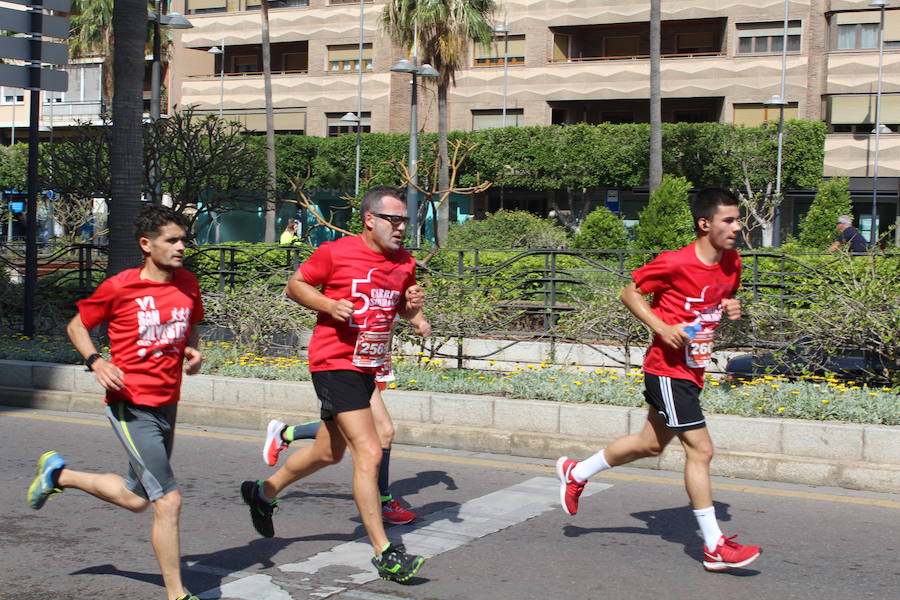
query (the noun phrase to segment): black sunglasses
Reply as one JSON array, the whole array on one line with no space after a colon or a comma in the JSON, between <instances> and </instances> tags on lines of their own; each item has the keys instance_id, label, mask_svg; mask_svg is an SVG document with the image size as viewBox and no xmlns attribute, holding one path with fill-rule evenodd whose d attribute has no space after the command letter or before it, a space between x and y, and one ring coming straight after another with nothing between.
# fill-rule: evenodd
<instances>
[{"instance_id":1,"label":"black sunglasses","mask_svg":"<svg viewBox=\"0 0 900 600\"><path fill-rule=\"evenodd\" d=\"M377 213L371 213L374 215L390 222L392 226L398 226L401 224L408 224L409 220L409 216L396 215Z\"/></svg>"}]
</instances>

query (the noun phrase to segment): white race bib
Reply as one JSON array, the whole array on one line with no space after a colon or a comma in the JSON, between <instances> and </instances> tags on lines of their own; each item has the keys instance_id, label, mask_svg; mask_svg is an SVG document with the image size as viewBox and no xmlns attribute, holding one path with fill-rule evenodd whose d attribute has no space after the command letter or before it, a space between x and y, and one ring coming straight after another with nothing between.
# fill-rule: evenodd
<instances>
[{"instance_id":1,"label":"white race bib","mask_svg":"<svg viewBox=\"0 0 900 600\"><path fill-rule=\"evenodd\" d=\"M352 359L352 364L359 367L363 367L376 368L382 366L390 352L391 332L389 329L381 331L370 331L366 330L360 331Z\"/></svg>"}]
</instances>

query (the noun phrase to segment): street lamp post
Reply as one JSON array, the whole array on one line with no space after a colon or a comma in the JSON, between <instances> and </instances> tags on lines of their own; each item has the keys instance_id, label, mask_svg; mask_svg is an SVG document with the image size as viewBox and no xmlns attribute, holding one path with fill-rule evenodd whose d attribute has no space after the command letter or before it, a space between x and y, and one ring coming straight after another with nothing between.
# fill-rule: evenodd
<instances>
[{"instance_id":1,"label":"street lamp post","mask_svg":"<svg viewBox=\"0 0 900 600\"><path fill-rule=\"evenodd\" d=\"M164 15L161 11L161 0L154 0L154 11L149 11L148 15L153 23L153 50L151 72L151 95L150 118L154 123L161 117L161 28L178 29L188 29L193 27L189 20L180 14L172 12ZM159 161L159 156L155 154L153 164L150 175L151 179L150 184L154 194L154 199L157 203L162 201Z\"/></svg>"},{"instance_id":2,"label":"street lamp post","mask_svg":"<svg viewBox=\"0 0 900 600\"><path fill-rule=\"evenodd\" d=\"M426 63L420 66L416 66L417 58L416 44L414 40L413 47L412 61L403 59L389 69L393 72L411 73L412 78L410 122L408 169L410 173L410 179L407 189L407 207L409 219L409 227L415 247L420 245L420 236L418 218L418 152L417 131L418 127L417 118L417 76L430 77L436 77L440 74L430 65Z\"/></svg>"},{"instance_id":3,"label":"street lamp post","mask_svg":"<svg viewBox=\"0 0 900 600\"><path fill-rule=\"evenodd\" d=\"M879 55L875 112L875 127L873 132L875 136L875 148L873 170L873 181L871 226L869 243L874 245L878 238L877 198L878 192L878 170L880 143L880 135L883 129L889 129L881 124L881 104L884 46L884 29L885 9L889 3L885 0L870 0L869 6L880 9L880 17L878 41Z\"/></svg>"},{"instance_id":4,"label":"street lamp post","mask_svg":"<svg viewBox=\"0 0 900 600\"><path fill-rule=\"evenodd\" d=\"M504 19L504 24L494 28L495 33L502 33L504 37L504 61L503 84L502 124L503 128L507 126L507 109L508 87L508 59L509 61L508 45L509 31L507 18Z\"/></svg>"},{"instance_id":5,"label":"street lamp post","mask_svg":"<svg viewBox=\"0 0 900 600\"><path fill-rule=\"evenodd\" d=\"M781 204L783 200L781 192L782 184L784 115L784 109L787 104L785 97L788 37L789 0L784 1L784 11L782 45L782 54L780 88L780 93L771 97L765 104L769 106L778 106L779 112L777 143L776 179L775 190L776 203L773 218L773 246L777 247L781 246Z\"/></svg>"},{"instance_id":6,"label":"street lamp post","mask_svg":"<svg viewBox=\"0 0 900 600\"><path fill-rule=\"evenodd\" d=\"M362 100L363 71L365 62L364 57L364 9L365 3L360 0L359 27L359 38L358 43L359 55L357 69L358 73L356 127L355 179L354 196L358 198L360 185L361 137Z\"/></svg>"},{"instance_id":7,"label":"street lamp post","mask_svg":"<svg viewBox=\"0 0 900 600\"><path fill-rule=\"evenodd\" d=\"M360 168L361 118L361 111L358 115L351 112L348 112L340 118L341 122L355 123L356 143L356 158L355 181L354 196L359 198Z\"/></svg>"},{"instance_id":8,"label":"street lamp post","mask_svg":"<svg viewBox=\"0 0 900 600\"><path fill-rule=\"evenodd\" d=\"M214 46L208 50L209 53L215 55L220 55L220 104L218 114L220 122L223 118L224 96L225 59L225 50L224 35L221 41L221 46Z\"/></svg>"}]
</instances>

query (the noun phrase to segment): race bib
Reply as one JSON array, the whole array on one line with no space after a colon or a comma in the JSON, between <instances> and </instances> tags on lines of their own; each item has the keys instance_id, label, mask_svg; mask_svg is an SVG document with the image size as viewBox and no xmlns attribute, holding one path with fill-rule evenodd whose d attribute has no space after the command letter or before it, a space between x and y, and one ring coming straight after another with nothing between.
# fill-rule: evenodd
<instances>
[{"instance_id":1,"label":"race bib","mask_svg":"<svg viewBox=\"0 0 900 600\"><path fill-rule=\"evenodd\" d=\"M383 365L390 351L391 330L377 331L370 331L364 330L359 333L356 345L352 359L352 364L359 367L377 368Z\"/></svg>"},{"instance_id":2,"label":"race bib","mask_svg":"<svg viewBox=\"0 0 900 600\"><path fill-rule=\"evenodd\" d=\"M712 352L714 333L714 329L701 329L694 334L692 339L685 348L686 350L686 362L688 367L693 368L706 368L710 361Z\"/></svg>"}]
</instances>

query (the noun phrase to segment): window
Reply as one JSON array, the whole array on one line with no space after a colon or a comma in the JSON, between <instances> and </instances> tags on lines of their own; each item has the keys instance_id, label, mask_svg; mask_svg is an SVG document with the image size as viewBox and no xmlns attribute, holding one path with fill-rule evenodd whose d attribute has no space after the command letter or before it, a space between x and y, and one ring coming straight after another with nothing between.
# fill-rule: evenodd
<instances>
[{"instance_id":1,"label":"window","mask_svg":"<svg viewBox=\"0 0 900 600\"><path fill-rule=\"evenodd\" d=\"M358 72L358 68L360 53L358 44L345 44L339 45L328 46L327 53L327 70L334 73L343 72ZM372 55L372 43L365 43L363 46L363 57L366 71L371 71L373 68Z\"/></svg>"},{"instance_id":2,"label":"window","mask_svg":"<svg viewBox=\"0 0 900 600\"><path fill-rule=\"evenodd\" d=\"M503 127L504 125L502 109L491 109L487 110L472 110L473 126L473 130L477 130ZM524 110L520 108L506 109L506 126L521 127L524 123Z\"/></svg>"},{"instance_id":3,"label":"window","mask_svg":"<svg viewBox=\"0 0 900 600\"><path fill-rule=\"evenodd\" d=\"M227 0L187 0L186 5L186 12L189 14L199 14L219 12L223 12L227 11Z\"/></svg>"},{"instance_id":4,"label":"window","mask_svg":"<svg viewBox=\"0 0 900 600\"><path fill-rule=\"evenodd\" d=\"M341 118L347 113L326 113L327 123L327 137L335 137L346 134L355 133L357 124L353 122L342 121ZM359 125L361 133L367 133L371 131L370 112L362 112L361 119Z\"/></svg>"},{"instance_id":5,"label":"window","mask_svg":"<svg viewBox=\"0 0 900 600\"><path fill-rule=\"evenodd\" d=\"M783 21L781 22L744 23L737 24L738 54L768 54L779 53L783 52L784 30ZM799 52L801 44L801 24L799 20L788 21L788 52Z\"/></svg>"},{"instance_id":6,"label":"window","mask_svg":"<svg viewBox=\"0 0 900 600\"><path fill-rule=\"evenodd\" d=\"M827 121L830 131L837 132L868 134L872 133L874 129L876 106L876 94L861 94L859 95L831 96L827 99L828 114ZM900 94L882 94L880 108L879 121L895 132L900 131Z\"/></svg>"},{"instance_id":7,"label":"window","mask_svg":"<svg viewBox=\"0 0 900 600\"><path fill-rule=\"evenodd\" d=\"M634 56L639 54L639 48L640 40L639 36L611 36L604 38L604 56Z\"/></svg>"},{"instance_id":8,"label":"window","mask_svg":"<svg viewBox=\"0 0 900 600\"><path fill-rule=\"evenodd\" d=\"M525 61L525 35L495 35L492 42L488 45L476 43L474 51L474 66L482 66L504 65L504 57L509 65L522 65Z\"/></svg>"},{"instance_id":9,"label":"window","mask_svg":"<svg viewBox=\"0 0 900 600\"><path fill-rule=\"evenodd\" d=\"M232 67L230 71L232 73L257 73L261 72L257 55L237 55L232 57Z\"/></svg>"},{"instance_id":10,"label":"window","mask_svg":"<svg viewBox=\"0 0 900 600\"><path fill-rule=\"evenodd\" d=\"M714 36L713 32L693 32L691 33L682 33L676 35L676 54L707 53L714 52Z\"/></svg>"},{"instance_id":11,"label":"window","mask_svg":"<svg viewBox=\"0 0 900 600\"><path fill-rule=\"evenodd\" d=\"M291 52L282 54L282 71L287 72L307 72L308 68L308 54L299 52Z\"/></svg>"},{"instance_id":12,"label":"window","mask_svg":"<svg viewBox=\"0 0 900 600\"><path fill-rule=\"evenodd\" d=\"M870 50L877 49L881 15L879 10L836 13L832 19L833 30L832 49L841 50ZM884 16L884 48L900 48L900 11L887 10Z\"/></svg>"},{"instance_id":13,"label":"window","mask_svg":"<svg viewBox=\"0 0 900 600\"><path fill-rule=\"evenodd\" d=\"M8 105L17 104L24 104L24 90L16 88L6 87L2 87L0 90L0 104Z\"/></svg>"},{"instance_id":14,"label":"window","mask_svg":"<svg viewBox=\"0 0 900 600\"><path fill-rule=\"evenodd\" d=\"M779 119L780 112L778 106L769 106L759 103L747 103L745 104L734 104L734 110L733 123L737 125L750 126L758 126L767 121ZM798 103L790 103L784 107L784 116L785 120L798 118Z\"/></svg>"},{"instance_id":15,"label":"window","mask_svg":"<svg viewBox=\"0 0 900 600\"><path fill-rule=\"evenodd\" d=\"M64 68L68 74L68 90L64 92L45 92L44 103L79 103L100 102L102 93L101 70L102 64L86 64L84 65L69 65Z\"/></svg>"},{"instance_id":16,"label":"window","mask_svg":"<svg viewBox=\"0 0 900 600\"><path fill-rule=\"evenodd\" d=\"M270 9L293 7L309 7L309 0L269 0L268 4ZM261 0L247 0L246 5L246 10L259 10L261 5Z\"/></svg>"}]
</instances>

